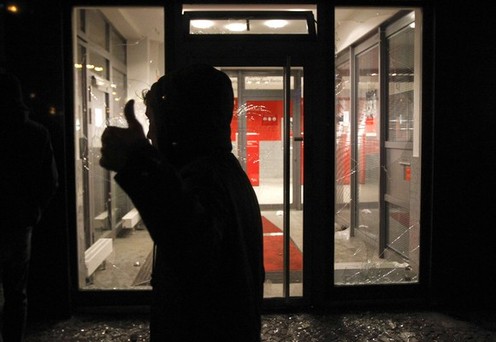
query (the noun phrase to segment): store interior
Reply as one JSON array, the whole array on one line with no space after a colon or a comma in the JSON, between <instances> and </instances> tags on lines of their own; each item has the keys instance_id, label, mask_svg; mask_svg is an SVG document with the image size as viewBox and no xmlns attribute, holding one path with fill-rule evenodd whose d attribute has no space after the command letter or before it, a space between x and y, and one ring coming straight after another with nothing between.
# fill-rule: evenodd
<instances>
[{"instance_id":1,"label":"store interior","mask_svg":"<svg viewBox=\"0 0 496 342\"><path fill-rule=\"evenodd\" d=\"M142 93L164 73L165 58L164 29L164 10L159 7L76 7L73 13L73 30L75 58L74 72L76 175L79 286L81 290L148 290L153 264L153 244L139 215L126 195L113 180L113 175L98 165L101 133L107 125L124 125L123 106L128 99L136 99L138 119L147 131ZM283 127L285 117L283 111L283 70L275 68L215 66L230 75L236 96L232 128L233 151L246 171L259 200L263 218L267 276L264 294L266 298L284 296L284 282L289 280L290 296L303 296L304 181L304 144L297 137L304 137L304 72L296 68L291 75L292 110L289 115L292 125L290 180L290 213L284 213ZM366 108L368 116L357 113L355 121L345 119L351 115L350 109L336 108L336 142L329 141L336 146L336 170L329 169L336 174L336 195L335 220L328 229L334 229L334 277L336 286L417 282L418 259L414 254L396 253L379 249L377 223L367 223L379 217L379 211L376 175L381 166L374 161L380 152L365 147L363 158L351 151L355 145L359 152L366 142L379 139L379 113L373 112L376 104L369 91L360 101ZM384 8L335 8L335 48L337 56L404 9ZM408 236L407 249L417 251L418 225L413 215L406 221L397 218L395 225L402 227L390 245ZM336 103L348 105L351 78L350 73L337 81ZM284 235L289 234L289 269L284 272ZM367 89L380 89L376 79L368 78ZM185 7L184 11L207 11L212 9L199 5L195 7ZM315 7L290 9L312 11L316 17ZM352 132L350 126L354 121L358 132ZM281 10L281 7L267 8L262 10ZM420 203L409 203L410 207L418 207ZM268 31L280 29L266 26ZM300 30L281 26L285 30ZM290 224L284 225L284 216Z\"/></svg>"}]
</instances>

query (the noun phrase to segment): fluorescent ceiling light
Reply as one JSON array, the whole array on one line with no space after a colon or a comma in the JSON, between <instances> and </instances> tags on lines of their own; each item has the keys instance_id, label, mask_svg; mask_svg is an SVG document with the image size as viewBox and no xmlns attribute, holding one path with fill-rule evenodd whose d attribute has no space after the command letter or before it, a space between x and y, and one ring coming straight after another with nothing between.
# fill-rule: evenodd
<instances>
[{"instance_id":1,"label":"fluorescent ceiling light","mask_svg":"<svg viewBox=\"0 0 496 342\"><path fill-rule=\"evenodd\" d=\"M272 19L274 20L269 20L265 21L264 25L270 28L276 29L279 28L285 27L288 23L288 21L287 20L277 19Z\"/></svg>"},{"instance_id":2,"label":"fluorescent ceiling light","mask_svg":"<svg viewBox=\"0 0 496 342\"><path fill-rule=\"evenodd\" d=\"M199 29L206 29L212 27L214 24L214 22L210 20L192 20L191 23L192 26Z\"/></svg>"},{"instance_id":3,"label":"fluorescent ceiling light","mask_svg":"<svg viewBox=\"0 0 496 342\"><path fill-rule=\"evenodd\" d=\"M240 32L245 31L247 30L247 26L246 23L231 23L226 25L225 24L225 28L233 32Z\"/></svg>"}]
</instances>

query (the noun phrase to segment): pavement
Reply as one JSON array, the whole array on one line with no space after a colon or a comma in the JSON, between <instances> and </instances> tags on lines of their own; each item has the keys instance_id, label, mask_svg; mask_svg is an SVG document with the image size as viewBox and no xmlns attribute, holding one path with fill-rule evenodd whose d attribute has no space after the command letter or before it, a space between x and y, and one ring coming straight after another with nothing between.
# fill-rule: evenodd
<instances>
[{"instance_id":1,"label":"pavement","mask_svg":"<svg viewBox=\"0 0 496 342\"><path fill-rule=\"evenodd\" d=\"M284 341L321 342L333 341L354 342L376 341L381 342L391 341L408 342L466 342L470 341L485 342L496 342L496 311L465 311L461 310L447 312L433 311L358 311L342 313L303 313L265 314L262 318L262 341L280 342ZM133 314L99 313L80 313L67 319L55 320L46 319L29 321L26 342L52 342L89 341L93 342L108 341L116 342L125 341L141 342L149 340L147 315L141 313Z\"/></svg>"}]
</instances>

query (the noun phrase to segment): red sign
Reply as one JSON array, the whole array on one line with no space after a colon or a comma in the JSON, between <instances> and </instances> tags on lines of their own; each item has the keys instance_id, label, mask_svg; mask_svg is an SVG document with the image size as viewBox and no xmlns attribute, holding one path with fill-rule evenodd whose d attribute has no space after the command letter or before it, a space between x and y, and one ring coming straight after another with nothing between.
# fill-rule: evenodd
<instances>
[{"instance_id":1,"label":"red sign","mask_svg":"<svg viewBox=\"0 0 496 342\"><path fill-rule=\"evenodd\" d=\"M409 166L405 166L404 171L404 180L406 181L410 181L411 179L411 167Z\"/></svg>"}]
</instances>

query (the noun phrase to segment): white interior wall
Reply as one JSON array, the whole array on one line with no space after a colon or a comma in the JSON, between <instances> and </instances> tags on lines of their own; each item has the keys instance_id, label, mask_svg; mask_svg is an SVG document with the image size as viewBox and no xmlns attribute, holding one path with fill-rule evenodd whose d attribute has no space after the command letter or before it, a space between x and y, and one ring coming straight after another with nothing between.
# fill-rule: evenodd
<instances>
[{"instance_id":1,"label":"white interior wall","mask_svg":"<svg viewBox=\"0 0 496 342\"><path fill-rule=\"evenodd\" d=\"M135 99L135 111L137 118L144 127L146 133L148 125L145 115L145 106L143 102L143 91L149 89L154 80L153 76L151 74L149 65L150 55L151 53L150 42L148 38L144 38L137 44L129 44L127 47L127 82L128 89L127 100Z\"/></svg>"}]
</instances>

